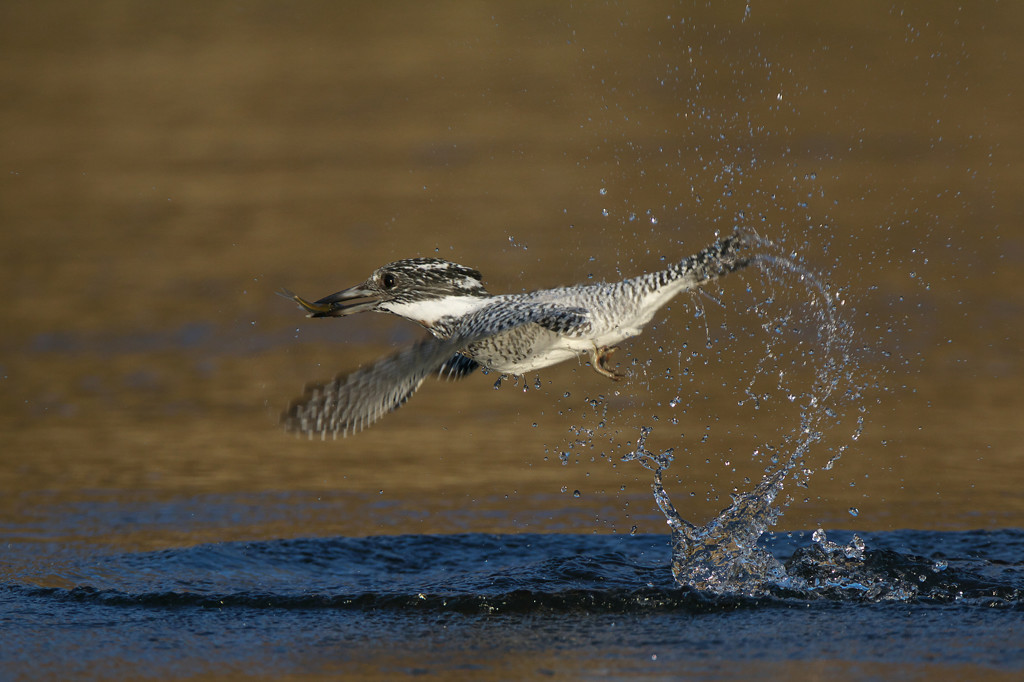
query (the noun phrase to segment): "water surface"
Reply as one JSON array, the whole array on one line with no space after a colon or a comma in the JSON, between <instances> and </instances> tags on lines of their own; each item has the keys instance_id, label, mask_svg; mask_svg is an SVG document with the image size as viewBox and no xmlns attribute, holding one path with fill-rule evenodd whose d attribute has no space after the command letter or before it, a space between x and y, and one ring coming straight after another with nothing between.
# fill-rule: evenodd
<instances>
[{"instance_id":1,"label":"water surface","mask_svg":"<svg viewBox=\"0 0 1024 682\"><path fill-rule=\"evenodd\" d=\"M349 674L384 677L422 672L465 677L695 675L1014 677L1020 672L1020 528L1024 527L1021 410L1024 245L1020 225L1023 12L1014 4L857 6L645 3L643 7L449 4L352 9L335 3L156 4L111 0L76 8L60 2L6 3L0 9L0 291L0 595L0 657L10 677ZM751 451L793 432L793 407L779 387L756 412L747 398L768 333L748 304L772 295L778 313L806 304L806 288L750 271L702 297L681 297L621 352L629 380L614 386L585 366L567 363L495 391L493 375L433 385L358 439L323 443L297 440L278 430L278 415L309 381L326 379L417 339L421 330L382 316L312 321L272 292L282 286L317 297L356 283L381 263L415 255L447 257L482 270L489 290L503 292L633 275L695 252L739 224L748 225L827 284L851 328L864 423L856 441L838 434L814 453L808 487L795 487L767 546L785 560L819 528L844 547L856 530L870 550L944 561L970 598L871 602L801 596L709 597L673 583L667 526L651 495L651 471L623 459L647 427L651 453L675 449L665 488L682 517L703 524L760 479L766 463ZM806 393L797 353L782 354L788 389ZM809 350L794 327L779 350ZM822 465L845 444L832 470Z\"/></svg>"}]
</instances>

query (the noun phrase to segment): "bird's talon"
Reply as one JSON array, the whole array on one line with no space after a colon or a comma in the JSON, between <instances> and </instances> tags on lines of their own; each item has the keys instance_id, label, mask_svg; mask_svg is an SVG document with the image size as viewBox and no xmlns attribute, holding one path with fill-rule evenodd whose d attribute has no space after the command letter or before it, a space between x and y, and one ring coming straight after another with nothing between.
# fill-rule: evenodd
<instances>
[{"instance_id":1,"label":"bird's talon","mask_svg":"<svg viewBox=\"0 0 1024 682\"><path fill-rule=\"evenodd\" d=\"M615 381L619 381L623 379L625 375L616 371L615 369L609 366L611 355L619 348L616 346L596 349L592 353L592 366L598 373Z\"/></svg>"}]
</instances>

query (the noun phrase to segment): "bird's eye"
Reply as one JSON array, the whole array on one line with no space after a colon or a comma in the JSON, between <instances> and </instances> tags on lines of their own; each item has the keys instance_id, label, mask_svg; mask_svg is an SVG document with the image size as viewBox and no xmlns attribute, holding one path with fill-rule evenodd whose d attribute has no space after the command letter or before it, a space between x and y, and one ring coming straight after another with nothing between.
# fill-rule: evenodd
<instances>
[{"instance_id":1,"label":"bird's eye","mask_svg":"<svg viewBox=\"0 0 1024 682\"><path fill-rule=\"evenodd\" d=\"M396 278L393 274L389 273L385 273L382 277L381 281L383 288L389 290L395 287L396 283Z\"/></svg>"}]
</instances>

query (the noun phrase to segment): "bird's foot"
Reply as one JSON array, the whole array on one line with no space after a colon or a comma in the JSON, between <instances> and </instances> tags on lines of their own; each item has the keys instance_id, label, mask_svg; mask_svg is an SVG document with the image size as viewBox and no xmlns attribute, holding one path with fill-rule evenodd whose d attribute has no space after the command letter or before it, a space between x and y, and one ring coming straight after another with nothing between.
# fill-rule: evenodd
<instances>
[{"instance_id":1,"label":"bird's foot","mask_svg":"<svg viewBox=\"0 0 1024 682\"><path fill-rule=\"evenodd\" d=\"M615 381L619 381L623 379L625 375L616 371L616 370L609 366L611 355L619 348L616 346L596 348L591 352L591 362L592 366L598 373Z\"/></svg>"}]
</instances>

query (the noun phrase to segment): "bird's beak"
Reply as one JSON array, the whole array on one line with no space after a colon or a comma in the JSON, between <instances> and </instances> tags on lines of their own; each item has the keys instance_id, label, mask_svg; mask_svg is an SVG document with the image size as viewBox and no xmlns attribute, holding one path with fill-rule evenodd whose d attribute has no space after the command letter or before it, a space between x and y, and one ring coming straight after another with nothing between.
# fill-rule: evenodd
<instances>
[{"instance_id":1,"label":"bird's beak","mask_svg":"<svg viewBox=\"0 0 1024 682\"><path fill-rule=\"evenodd\" d=\"M330 295L313 302L307 300L285 289L280 290L279 294L296 302L314 318L327 317L339 317L369 310L374 310L380 301L379 294L363 285L357 285Z\"/></svg>"}]
</instances>

